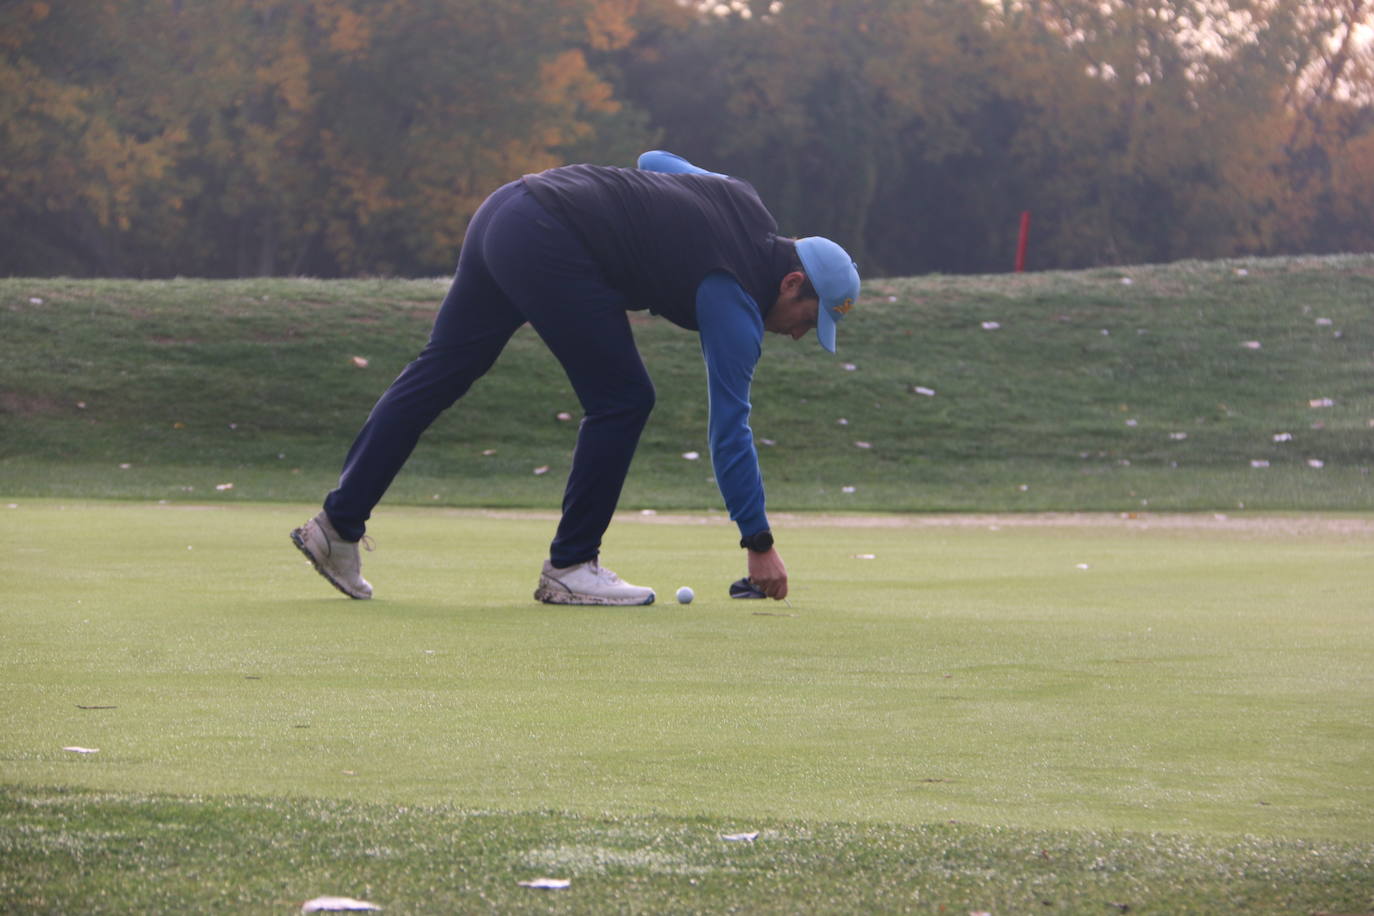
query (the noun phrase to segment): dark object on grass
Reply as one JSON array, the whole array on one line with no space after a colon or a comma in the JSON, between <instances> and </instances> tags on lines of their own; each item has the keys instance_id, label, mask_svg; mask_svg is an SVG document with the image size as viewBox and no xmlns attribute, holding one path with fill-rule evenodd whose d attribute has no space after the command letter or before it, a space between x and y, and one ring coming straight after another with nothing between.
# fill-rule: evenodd
<instances>
[{"instance_id":1,"label":"dark object on grass","mask_svg":"<svg viewBox=\"0 0 1374 916\"><path fill-rule=\"evenodd\" d=\"M731 598L742 599L761 599L766 597L765 593L758 588L747 576L738 580L730 585L729 592Z\"/></svg>"}]
</instances>

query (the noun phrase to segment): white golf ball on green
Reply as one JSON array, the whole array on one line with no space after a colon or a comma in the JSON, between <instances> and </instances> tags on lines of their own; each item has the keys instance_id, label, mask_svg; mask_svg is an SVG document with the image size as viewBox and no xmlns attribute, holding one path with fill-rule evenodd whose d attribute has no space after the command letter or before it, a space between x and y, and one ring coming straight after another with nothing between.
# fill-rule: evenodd
<instances>
[{"instance_id":1,"label":"white golf ball on green","mask_svg":"<svg viewBox=\"0 0 1374 916\"><path fill-rule=\"evenodd\" d=\"M684 604L690 604L694 598L694 592L689 586L683 586L678 589L676 593L676 597L679 603Z\"/></svg>"}]
</instances>

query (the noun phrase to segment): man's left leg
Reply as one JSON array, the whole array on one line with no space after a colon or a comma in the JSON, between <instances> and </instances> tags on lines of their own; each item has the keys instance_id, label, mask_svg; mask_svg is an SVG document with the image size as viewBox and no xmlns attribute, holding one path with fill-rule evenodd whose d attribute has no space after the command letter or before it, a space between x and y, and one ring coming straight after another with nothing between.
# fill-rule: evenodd
<instances>
[{"instance_id":1,"label":"man's left leg","mask_svg":"<svg viewBox=\"0 0 1374 916\"><path fill-rule=\"evenodd\" d=\"M504 240L501 220L494 223L488 236L487 261L502 291L510 297L563 366L584 410L563 502L563 512L537 596L554 603L651 604L654 590L625 584L598 563L601 540L612 518L641 433L654 404L654 388L635 345L627 317L624 296L605 283L602 272L577 236L531 199L525 202L524 219L510 221L510 237Z\"/></svg>"}]
</instances>

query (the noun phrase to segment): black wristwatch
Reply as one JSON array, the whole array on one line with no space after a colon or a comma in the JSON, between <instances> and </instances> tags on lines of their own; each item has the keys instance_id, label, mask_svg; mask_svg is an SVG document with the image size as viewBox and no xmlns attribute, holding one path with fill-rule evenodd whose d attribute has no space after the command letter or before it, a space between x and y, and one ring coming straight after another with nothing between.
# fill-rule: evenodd
<instances>
[{"instance_id":1,"label":"black wristwatch","mask_svg":"<svg viewBox=\"0 0 1374 916\"><path fill-rule=\"evenodd\" d=\"M740 546L757 553L766 553L774 546L774 539L770 530L765 529L752 535L741 538Z\"/></svg>"}]
</instances>

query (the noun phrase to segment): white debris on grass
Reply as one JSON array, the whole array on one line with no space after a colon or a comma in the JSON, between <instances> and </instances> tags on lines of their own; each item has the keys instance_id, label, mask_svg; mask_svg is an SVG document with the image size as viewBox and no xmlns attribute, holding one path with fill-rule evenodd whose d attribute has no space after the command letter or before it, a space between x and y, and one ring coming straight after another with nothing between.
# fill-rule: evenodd
<instances>
[{"instance_id":1,"label":"white debris on grass","mask_svg":"<svg viewBox=\"0 0 1374 916\"><path fill-rule=\"evenodd\" d=\"M1179 431L1181 432L1172 432L1168 435L1171 440L1178 441L1186 440L1188 437L1188 433Z\"/></svg>"},{"instance_id":2,"label":"white debris on grass","mask_svg":"<svg viewBox=\"0 0 1374 916\"><path fill-rule=\"evenodd\" d=\"M216 485L215 489L218 491L224 491L233 490L235 485L231 482L224 482Z\"/></svg>"},{"instance_id":3,"label":"white debris on grass","mask_svg":"<svg viewBox=\"0 0 1374 916\"><path fill-rule=\"evenodd\" d=\"M540 476L548 473L551 468L547 465L539 466L533 469L533 474L536 476Z\"/></svg>"},{"instance_id":4,"label":"white debris on grass","mask_svg":"<svg viewBox=\"0 0 1374 916\"><path fill-rule=\"evenodd\" d=\"M689 461L695 461L700 459L700 453L695 451L690 451L682 453L682 458Z\"/></svg>"},{"instance_id":5,"label":"white debris on grass","mask_svg":"<svg viewBox=\"0 0 1374 916\"><path fill-rule=\"evenodd\" d=\"M936 391L930 388L922 386L914 386L911 391L916 394L928 397L932 397L936 395Z\"/></svg>"},{"instance_id":6,"label":"white debris on grass","mask_svg":"<svg viewBox=\"0 0 1374 916\"><path fill-rule=\"evenodd\" d=\"M360 356L353 356L351 361L354 366L358 368L367 368L369 365L369 361L367 358Z\"/></svg>"},{"instance_id":7,"label":"white debris on grass","mask_svg":"<svg viewBox=\"0 0 1374 916\"><path fill-rule=\"evenodd\" d=\"M871 443L864 441L855 441L854 444L855 447L861 449L871 449L872 447Z\"/></svg>"},{"instance_id":8,"label":"white debris on grass","mask_svg":"<svg viewBox=\"0 0 1374 916\"><path fill-rule=\"evenodd\" d=\"M1324 327L1332 326L1333 322L1332 319L1324 317L1315 318L1315 325Z\"/></svg>"},{"instance_id":9,"label":"white debris on grass","mask_svg":"<svg viewBox=\"0 0 1374 916\"><path fill-rule=\"evenodd\" d=\"M1262 349L1262 342L1255 340L1242 342L1241 346L1247 349L1256 350Z\"/></svg>"},{"instance_id":10,"label":"white debris on grass","mask_svg":"<svg viewBox=\"0 0 1374 916\"><path fill-rule=\"evenodd\" d=\"M1250 467L1258 469L1269 468L1271 463L1267 460L1261 459L1250 460Z\"/></svg>"},{"instance_id":11,"label":"white debris on grass","mask_svg":"<svg viewBox=\"0 0 1374 916\"><path fill-rule=\"evenodd\" d=\"M302 913L354 911L381 911L382 907L367 901L348 897L336 896L321 896L305 902L300 909Z\"/></svg>"},{"instance_id":12,"label":"white debris on grass","mask_svg":"<svg viewBox=\"0 0 1374 916\"><path fill-rule=\"evenodd\" d=\"M572 413L565 411L561 411L556 414L556 419L562 422L566 422L572 420Z\"/></svg>"},{"instance_id":13,"label":"white debris on grass","mask_svg":"<svg viewBox=\"0 0 1374 916\"><path fill-rule=\"evenodd\" d=\"M1319 469L1324 468L1324 461L1320 459L1307 459L1307 465L1314 469Z\"/></svg>"},{"instance_id":14,"label":"white debris on grass","mask_svg":"<svg viewBox=\"0 0 1374 916\"><path fill-rule=\"evenodd\" d=\"M1314 408L1323 408L1335 406L1334 400L1328 397L1323 397L1309 400L1309 407Z\"/></svg>"},{"instance_id":15,"label":"white debris on grass","mask_svg":"<svg viewBox=\"0 0 1374 916\"><path fill-rule=\"evenodd\" d=\"M995 330L1000 329L1001 326L999 322L995 321L982 321L981 326L983 330Z\"/></svg>"},{"instance_id":16,"label":"white debris on grass","mask_svg":"<svg viewBox=\"0 0 1374 916\"><path fill-rule=\"evenodd\" d=\"M1282 433L1278 433L1273 436L1273 442L1278 443L1289 442L1293 440L1293 436L1289 433L1283 431Z\"/></svg>"},{"instance_id":17,"label":"white debris on grass","mask_svg":"<svg viewBox=\"0 0 1374 916\"><path fill-rule=\"evenodd\" d=\"M852 494L856 492L856 487L851 485L846 485L841 488L841 492L847 494Z\"/></svg>"},{"instance_id":18,"label":"white debris on grass","mask_svg":"<svg viewBox=\"0 0 1374 916\"><path fill-rule=\"evenodd\" d=\"M90 748L79 746L67 746L62 748L62 750L69 752L81 754L94 754L99 752L99 748Z\"/></svg>"},{"instance_id":19,"label":"white debris on grass","mask_svg":"<svg viewBox=\"0 0 1374 916\"><path fill-rule=\"evenodd\" d=\"M745 832L730 834L724 834L720 837L725 841L730 842L744 842L751 843L755 841L760 835L759 831L754 831L750 832Z\"/></svg>"},{"instance_id":20,"label":"white debris on grass","mask_svg":"<svg viewBox=\"0 0 1374 916\"><path fill-rule=\"evenodd\" d=\"M542 877L526 881L517 882L519 886L530 888L543 889L565 889L571 886L571 879Z\"/></svg>"}]
</instances>

